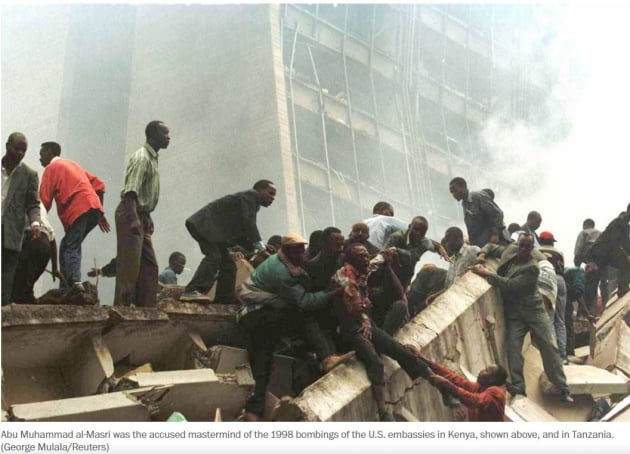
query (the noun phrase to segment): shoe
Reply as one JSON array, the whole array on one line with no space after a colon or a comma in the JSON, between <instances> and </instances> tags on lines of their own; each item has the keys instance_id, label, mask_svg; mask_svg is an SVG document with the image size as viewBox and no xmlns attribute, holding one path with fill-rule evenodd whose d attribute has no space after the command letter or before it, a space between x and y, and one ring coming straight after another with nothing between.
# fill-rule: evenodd
<instances>
[{"instance_id":1,"label":"shoe","mask_svg":"<svg viewBox=\"0 0 630 454\"><path fill-rule=\"evenodd\" d=\"M180 301L187 301L208 300L208 297L200 292L195 290L191 290L193 291L185 291L180 297Z\"/></svg>"},{"instance_id":2,"label":"shoe","mask_svg":"<svg viewBox=\"0 0 630 454\"><path fill-rule=\"evenodd\" d=\"M461 401L456 397L446 392L442 392L442 401L444 405L450 408L455 408L460 406L461 405Z\"/></svg>"},{"instance_id":3,"label":"shoe","mask_svg":"<svg viewBox=\"0 0 630 454\"><path fill-rule=\"evenodd\" d=\"M575 401L574 400L571 396L569 391L562 391L559 398L560 402L567 403L572 403Z\"/></svg>"},{"instance_id":4,"label":"shoe","mask_svg":"<svg viewBox=\"0 0 630 454\"><path fill-rule=\"evenodd\" d=\"M513 396L517 395L521 395L526 396L526 394L524 390L513 385L509 383L506 386L507 391Z\"/></svg>"},{"instance_id":5,"label":"shoe","mask_svg":"<svg viewBox=\"0 0 630 454\"><path fill-rule=\"evenodd\" d=\"M355 351L351 351L341 355L331 355L326 358L322 361L322 370L325 375L327 373L337 366L354 356Z\"/></svg>"},{"instance_id":6,"label":"shoe","mask_svg":"<svg viewBox=\"0 0 630 454\"><path fill-rule=\"evenodd\" d=\"M391 412L389 411L379 412L379 421L382 422L395 422L395 420Z\"/></svg>"}]
</instances>

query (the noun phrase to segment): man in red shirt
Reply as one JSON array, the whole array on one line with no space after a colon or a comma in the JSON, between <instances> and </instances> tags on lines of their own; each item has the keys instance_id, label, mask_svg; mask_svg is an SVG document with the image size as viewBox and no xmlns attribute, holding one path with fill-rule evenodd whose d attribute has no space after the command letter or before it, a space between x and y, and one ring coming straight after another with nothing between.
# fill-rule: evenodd
<instances>
[{"instance_id":1,"label":"man in red shirt","mask_svg":"<svg viewBox=\"0 0 630 454\"><path fill-rule=\"evenodd\" d=\"M110 226L104 215L103 202L105 186L102 180L83 169L80 165L73 161L60 158L61 148L57 142L46 142L41 145L40 156L40 162L45 169L42 178L40 188L40 199L48 212L51 208L53 198L56 202L58 215L64 227L65 235L60 244L59 255L60 270L66 281L61 278L61 286L81 284L81 244L89 232L98 224L102 232L109 232Z\"/></svg>"},{"instance_id":2,"label":"man in red shirt","mask_svg":"<svg viewBox=\"0 0 630 454\"><path fill-rule=\"evenodd\" d=\"M506 390L504 386L507 379L507 372L502 366L494 364L487 367L478 373L477 382L472 382L457 374L448 368L425 357L413 345L404 345L420 359L425 362L434 374L427 377L428 381L434 386L444 392L445 391L457 397L468 410L468 420L472 422L504 422L504 415L506 399Z\"/></svg>"}]
</instances>

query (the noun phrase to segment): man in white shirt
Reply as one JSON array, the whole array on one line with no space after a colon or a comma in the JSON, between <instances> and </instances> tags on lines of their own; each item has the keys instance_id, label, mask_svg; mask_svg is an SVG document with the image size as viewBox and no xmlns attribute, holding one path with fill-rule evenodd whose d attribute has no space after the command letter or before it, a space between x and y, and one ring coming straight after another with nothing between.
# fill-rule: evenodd
<instances>
[{"instance_id":1,"label":"man in white shirt","mask_svg":"<svg viewBox=\"0 0 630 454\"><path fill-rule=\"evenodd\" d=\"M373 216L362 221L362 222L368 225L370 234L369 241L379 249L383 249L387 243L390 235L395 232L402 230L406 230L408 226L406 222L394 217L394 211L393 206L389 203L384 201L380 201L373 206Z\"/></svg>"}]
</instances>

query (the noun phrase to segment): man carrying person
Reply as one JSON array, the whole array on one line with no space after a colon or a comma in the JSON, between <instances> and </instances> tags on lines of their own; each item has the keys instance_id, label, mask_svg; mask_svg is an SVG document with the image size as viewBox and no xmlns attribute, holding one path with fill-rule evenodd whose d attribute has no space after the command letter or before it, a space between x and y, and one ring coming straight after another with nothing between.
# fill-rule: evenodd
<instances>
[{"instance_id":1,"label":"man carrying person","mask_svg":"<svg viewBox=\"0 0 630 454\"><path fill-rule=\"evenodd\" d=\"M476 265L470 269L485 279L493 286L500 290L503 303L506 322L506 338L508 362L511 381L507 389L512 395L519 394L526 395L523 368L522 346L525 336L529 331L534 336L543 361L543 365L546 375L560 389L560 400L564 402L572 402L559 351L553 339L552 327L537 286L539 270L537 261L532 257L533 243L533 236L529 234L521 234L517 243L506 247L489 244L484 247L478 257L481 262L488 257L500 258L500 262L496 273L486 268L481 264Z\"/></svg>"},{"instance_id":2,"label":"man carrying person","mask_svg":"<svg viewBox=\"0 0 630 454\"><path fill-rule=\"evenodd\" d=\"M40 162L44 169L39 192L40 198L46 210L50 211L53 199L56 203L58 215L66 233L60 243L59 252L59 262L60 272L66 278L60 280L60 288L75 285L81 285L81 275L82 243L86 237L97 224L102 232L110 232L110 226L104 214L103 201L105 190L105 185L101 179L85 170L77 163L71 160L60 157L61 151L60 145L55 142L46 142L41 145L40 156Z\"/></svg>"},{"instance_id":3,"label":"man carrying person","mask_svg":"<svg viewBox=\"0 0 630 454\"><path fill-rule=\"evenodd\" d=\"M486 191L469 191L465 180L459 176L451 180L449 184L449 190L452 195L457 201L461 201L464 214L464 219L468 233L470 244L482 247L489 242L499 243L503 244L507 242L503 237L504 224L502 211Z\"/></svg>"},{"instance_id":4,"label":"man carrying person","mask_svg":"<svg viewBox=\"0 0 630 454\"><path fill-rule=\"evenodd\" d=\"M334 346L321 330L313 314L326 309L332 296L339 292L339 288L310 292L306 292L305 285L309 278L304 270L306 241L297 234L287 234L282 239L282 245L279 252L272 255L259 265L243 285L239 296L244 305L237 317L240 325L249 335L248 351L255 385L252 393L247 400L242 418L248 421L257 421L261 419L264 409L266 389L271 375L271 369L274 350L282 336L295 335L306 340L322 364L322 371L326 373L339 364L352 356L353 352L342 355L336 355Z\"/></svg>"},{"instance_id":5,"label":"man carrying person","mask_svg":"<svg viewBox=\"0 0 630 454\"><path fill-rule=\"evenodd\" d=\"M1 305L9 305L12 292L12 288L23 240L25 221L31 226L32 238L37 240L40 235L40 202L38 194L39 181L37 172L22 162L29 143L23 133L15 132L9 135L6 145L6 152L2 159L2 219L1 223L2 243L2 283L1 288L2 298Z\"/></svg>"},{"instance_id":6,"label":"man carrying person","mask_svg":"<svg viewBox=\"0 0 630 454\"><path fill-rule=\"evenodd\" d=\"M228 248L239 244L246 250L254 249L257 253L265 250L256 222L257 213L261 207L269 207L274 201L277 189L272 181L264 179L256 182L252 189L227 195L211 202L199 210L187 219L185 225L192 237L197 241L204 256L193 277L179 300L185 301L204 300L216 280L217 284L215 303L235 303L236 265Z\"/></svg>"},{"instance_id":7,"label":"man carrying person","mask_svg":"<svg viewBox=\"0 0 630 454\"><path fill-rule=\"evenodd\" d=\"M170 141L169 129L162 121L151 121L145 128L146 143L132 154L127 165L123 189L121 193L121 201L116 210L117 253L115 305L155 306L158 284L158 266L151 238L154 231L154 226L151 215L158 203L160 185L158 167L158 154L160 150L168 148Z\"/></svg>"}]
</instances>

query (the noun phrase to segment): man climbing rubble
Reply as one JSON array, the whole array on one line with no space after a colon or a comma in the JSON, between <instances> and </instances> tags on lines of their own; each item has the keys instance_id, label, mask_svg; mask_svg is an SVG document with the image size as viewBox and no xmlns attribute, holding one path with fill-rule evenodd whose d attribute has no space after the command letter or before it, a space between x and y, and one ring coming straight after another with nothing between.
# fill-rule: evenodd
<instances>
[{"instance_id":1,"label":"man climbing rubble","mask_svg":"<svg viewBox=\"0 0 630 454\"><path fill-rule=\"evenodd\" d=\"M248 421L257 421L261 420L265 404L266 389L270 379L273 355L275 348L282 337L293 335L304 338L322 363L322 371L326 373L353 355L353 351L340 356L334 354L335 348L330 339L325 336L313 314L327 306L332 296L341 291L339 288L309 293L305 289L305 284L308 280L308 276L304 270L306 241L297 234L287 234L282 239L280 251L267 259L255 269L251 276L244 282L239 296L244 305L237 317L249 338L248 351L255 385L252 393L247 400L241 419Z\"/></svg>"}]
</instances>

